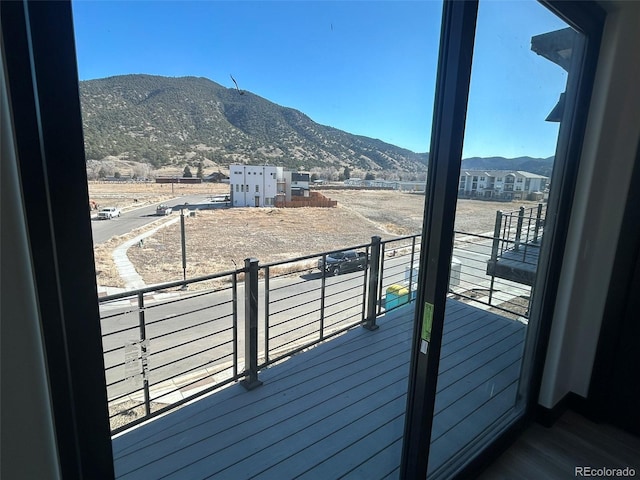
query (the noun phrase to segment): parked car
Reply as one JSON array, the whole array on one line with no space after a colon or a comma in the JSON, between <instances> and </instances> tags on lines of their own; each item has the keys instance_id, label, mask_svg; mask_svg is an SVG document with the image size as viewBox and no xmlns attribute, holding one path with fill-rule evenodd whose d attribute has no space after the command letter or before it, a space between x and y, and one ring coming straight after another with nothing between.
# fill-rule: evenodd
<instances>
[{"instance_id":1,"label":"parked car","mask_svg":"<svg viewBox=\"0 0 640 480\"><path fill-rule=\"evenodd\" d=\"M156 209L156 215L165 216L163 215L168 215L172 213L172 207L170 207L164 204L159 204Z\"/></svg>"},{"instance_id":2,"label":"parked car","mask_svg":"<svg viewBox=\"0 0 640 480\"><path fill-rule=\"evenodd\" d=\"M216 195L210 197L210 201L213 203L226 203L230 202L230 195Z\"/></svg>"},{"instance_id":3,"label":"parked car","mask_svg":"<svg viewBox=\"0 0 640 480\"><path fill-rule=\"evenodd\" d=\"M121 212L118 208L114 207L106 207L101 209L98 213L98 219L107 220L109 220L115 217L120 217Z\"/></svg>"},{"instance_id":4,"label":"parked car","mask_svg":"<svg viewBox=\"0 0 640 480\"><path fill-rule=\"evenodd\" d=\"M357 252L352 250L350 251L337 252L326 255L326 265L322 257L318 261L318 269L322 271L323 270L333 275L337 275L348 271L363 270L367 267L369 260L366 253L362 252Z\"/></svg>"}]
</instances>

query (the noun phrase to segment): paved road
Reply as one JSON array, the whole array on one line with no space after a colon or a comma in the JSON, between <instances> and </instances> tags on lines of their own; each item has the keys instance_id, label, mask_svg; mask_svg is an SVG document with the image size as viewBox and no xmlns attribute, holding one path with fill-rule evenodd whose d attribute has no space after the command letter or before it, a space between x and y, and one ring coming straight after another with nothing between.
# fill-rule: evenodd
<instances>
[{"instance_id":1,"label":"paved road","mask_svg":"<svg viewBox=\"0 0 640 480\"><path fill-rule=\"evenodd\" d=\"M122 214L121 217L110 220L102 220L92 219L93 243L97 244L105 242L114 236L126 234L159 218L155 215L156 209L156 204L135 209ZM199 204L208 202L208 197L199 195L180 197L164 203L177 210L178 208L186 203L192 208ZM172 214L174 216L177 212Z\"/></svg>"}]
</instances>

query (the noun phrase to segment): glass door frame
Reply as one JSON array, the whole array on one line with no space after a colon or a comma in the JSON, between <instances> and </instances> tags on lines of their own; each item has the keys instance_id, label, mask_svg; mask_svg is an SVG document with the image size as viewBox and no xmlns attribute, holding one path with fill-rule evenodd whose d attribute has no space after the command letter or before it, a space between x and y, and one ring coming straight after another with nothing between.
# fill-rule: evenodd
<instances>
[{"instance_id":1,"label":"glass door frame","mask_svg":"<svg viewBox=\"0 0 640 480\"><path fill-rule=\"evenodd\" d=\"M400 478L426 478L437 383L451 257L453 248L453 234L468 99L478 6L478 0L459 1L444 0L435 100L427 183L417 298L415 312L411 361ZM525 375L523 415L481 449L462 471L471 472L483 463L479 454L503 442L532 418L537 404L568 228L602 33L606 14L595 2L542 1L540 2L586 38L577 62L577 70L568 80L566 104L558 138L553 176L555 187L549 201L549 214L553 227L546 226L537 282L538 290L533 298L530 318L538 318L535 332L528 337L523 369Z\"/></svg>"},{"instance_id":2,"label":"glass door frame","mask_svg":"<svg viewBox=\"0 0 640 480\"><path fill-rule=\"evenodd\" d=\"M74 32L70 1L23 1L0 2L0 29L5 69L27 232L46 362L60 478L114 478L114 472L99 314L98 309L92 234L87 202L88 194Z\"/></svg>"},{"instance_id":3,"label":"glass door frame","mask_svg":"<svg viewBox=\"0 0 640 480\"><path fill-rule=\"evenodd\" d=\"M450 265L453 248L454 223L472 62L478 1L444 1L443 13L428 170L418 284L415 312L409 382L400 478L426 478L430 442L445 311Z\"/></svg>"}]
</instances>

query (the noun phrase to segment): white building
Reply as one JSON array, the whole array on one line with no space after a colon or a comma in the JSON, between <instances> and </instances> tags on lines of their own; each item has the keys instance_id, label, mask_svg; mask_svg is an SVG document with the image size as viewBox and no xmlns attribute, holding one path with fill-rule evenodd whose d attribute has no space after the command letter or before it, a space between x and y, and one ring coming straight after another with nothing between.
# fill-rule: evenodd
<instances>
[{"instance_id":1,"label":"white building","mask_svg":"<svg viewBox=\"0 0 640 480\"><path fill-rule=\"evenodd\" d=\"M460 177L458 195L462 197L475 197L509 199L541 199L550 179L544 176L522 171L498 170L494 171L476 170L462 170Z\"/></svg>"},{"instance_id":2,"label":"white building","mask_svg":"<svg viewBox=\"0 0 640 480\"><path fill-rule=\"evenodd\" d=\"M266 207L275 206L280 201L291 201L292 197L309 197L310 193L309 184L309 173L284 171L282 167L270 166L258 166L239 164L233 164L229 166L230 172L229 179L231 196L230 200L232 206L241 207Z\"/></svg>"},{"instance_id":3,"label":"white building","mask_svg":"<svg viewBox=\"0 0 640 480\"><path fill-rule=\"evenodd\" d=\"M285 181L282 167L270 166L260 166L237 164L231 164L230 169L229 180L231 205L237 207L253 207L276 206L276 195L285 195Z\"/></svg>"}]
</instances>

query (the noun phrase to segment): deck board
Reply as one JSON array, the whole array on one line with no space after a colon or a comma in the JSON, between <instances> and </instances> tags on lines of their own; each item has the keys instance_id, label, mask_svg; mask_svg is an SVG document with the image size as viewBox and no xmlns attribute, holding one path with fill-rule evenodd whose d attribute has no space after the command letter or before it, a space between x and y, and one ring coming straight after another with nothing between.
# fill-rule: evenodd
<instances>
[{"instance_id":1,"label":"deck board","mask_svg":"<svg viewBox=\"0 0 640 480\"><path fill-rule=\"evenodd\" d=\"M475 406L480 399L474 394L478 388L482 389L482 397L491 396L493 391L499 391L504 382L511 383L518 372L521 355L521 344L517 344L484 363L481 368L474 369L445 388L438 389L436 398L435 409L435 415L444 415L449 410L455 410L456 417L464 410L461 405L468 402L469 398L473 399L470 406ZM469 390L461 397L459 384L475 384L479 386ZM516 372L510 371L514 364ZM436 426L443 423L441 418Z\"/></svg>"},{"instance_id":2,"label":"deck board","mask_svg":"<svg viewBox=\"0 0 640 480\"><path fill-rule=\"evenodd\" d=\"M357 328L260 372L262 387L249 391L236 384L114 438L113 445L116 474L119 479L158 478L274 478L397 478L401 451L414 310L412 303L389 312L379 320L380 329L373 331ZM448 455L479 433L492 419L500 417L513 406L524 337L524 325L449 299L447 306L431 449L430 472L440 467Z\"/></svg>"},{"instance_id":3,"label":"deck board","mask_svg":"<svg viewBox=\"0 0 640 480\"><path fill-rule=\"evenodd\" d=\"M246 395L237 395L246 391L238 385L224 390L214 395L206 397L188 407L191 414L165 417L162 422L152 422L145 426L145 435L125 436L118 439L118 453L122 455L132 451L138 451L149 442L156 442L159 435L166 436L181 431L187 431L205 421L212 421L209 408L216 408L218 415L215 421L219 424L227 413L234 414L237 409L250 408L257 415L268 411L270 405L263 400L284 393L290 400L322 388L343 376L362 374L369 366L361 364L352 364L354 370L349 371L344 368L350 366L346 360L348 356L353 356L357 359L367 354L372 361L384 363L399 351L389 349L409 341L406 324L388 325L386 335L375 335L377 331L370 337L357 338L350 342L348 351L341 347L342 339L336 339L334 344L319 357L315 349L305 352L304 356L298 355L285 363L261 373L261 378L266 381L264 386ZM310 376L309 370L314 370L316 385L304 383ZM400 347L400 355L405 351ZM276 406L280 405L282 401L278 400ZM234 417L232 425L236 422Z\"/></svg>"},{"instance_id":4,"label":"deck board","mask_svg":"<svg viewBox=\"0 0 640 480\"><path fill-rule=\"evenodd\" d=\"M351 391L355 399L385 385L387 380L401 379L407 375L403 372L393 375L393 370L404 366L406 362L404 356L390 348L380 350L374 358L385 366L378 377L353 380L366 373L366 368L354 370L356 364L345 363L340 367L333 367L333 362L327 362L324 367L331 365L331 369L320 374L317 381L308 376L286 390L281 390L275 382L271 384L274 388L265 388L257 389L242 395L243 402L225 402L224 404L212 406L217 412L217 417L205 420L189 418L187 423L182 423L170 433L175 436L179 428L181 434L189 437L189 445L202 446L204 441L218 445L223 438L223 444L233 444L249 439L255 435L260 435L277 425L277 435L285 435L289 433L284 422L299 415L304 415L307 422L314 423L316 415L323 415L323 409L309 408L314 404L323 404L328 401L333 401L332 408L337 404L341 393ZM180 462L187 463L201 455L199 448L175 451L173 437L168 437L160 444L155 444L146 449L137 449L136 455L143 453L156 458L147 473L163 472L166 467L174 464L174 457L180 457ZM129 462L135 464L140 461L130 455ZM236 411L245 412L239 421ZM233 456L226 451L225 461Z\"/></svg>"}]
</instances>

